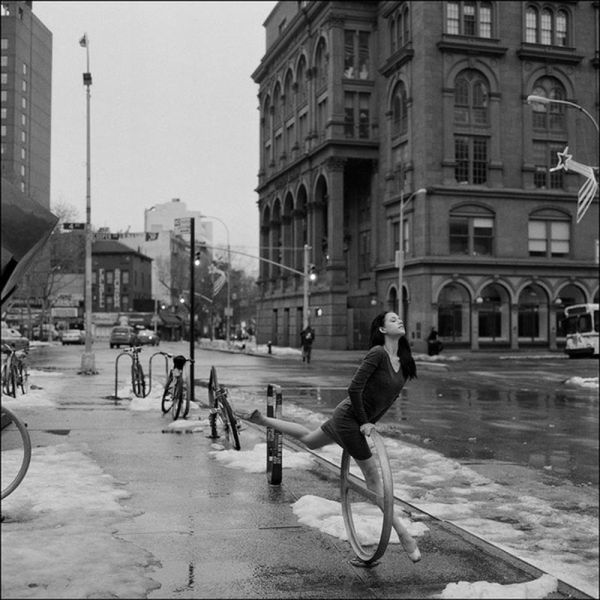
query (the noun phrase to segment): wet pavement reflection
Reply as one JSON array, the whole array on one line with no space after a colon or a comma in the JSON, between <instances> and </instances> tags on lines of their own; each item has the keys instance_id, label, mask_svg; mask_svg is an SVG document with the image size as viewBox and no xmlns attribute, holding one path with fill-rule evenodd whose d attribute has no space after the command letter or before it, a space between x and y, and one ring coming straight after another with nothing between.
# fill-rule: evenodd
<instances>
[{"instance_id":1,"label":"wet pavement reflection","mask_svg":"<svg viewBox=\"0 0 600 600\"><path fill-rule=\"evenodd\" d=\"M494 385L481 385L471 380L468 384L449 381L442 375L428 375L409 383L402 392L400 399L389 411L379 426L382 433L437 451L448 457L462 460L495 460L529 466L577 483L598 485L598 409L597 390L562 390L537 392L530 389L501 389ZM327 415L346 394L345 388L288 388L285 395L286 401L292 401Z\"/></svg>"}]
</instances>

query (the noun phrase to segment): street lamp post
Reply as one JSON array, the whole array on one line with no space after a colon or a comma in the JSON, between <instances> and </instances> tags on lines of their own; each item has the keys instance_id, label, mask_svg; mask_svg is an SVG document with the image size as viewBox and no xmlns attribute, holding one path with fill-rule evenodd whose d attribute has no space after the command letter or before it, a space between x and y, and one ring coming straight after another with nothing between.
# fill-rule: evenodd
<instances>
[{"instance_id":1,"label":"street lamp post","mask_svg":"<svg viewBox=\"0 0 600 600\"><path fill-rule=\"evenodd\" d=\"M226 318L226 341L229 345L230 337L230 319L232 315L231 302L231 261L230 238L229 229L225 222L218 217L205 215L201 215L200 219L209 219L218 221L225 227L227 238L227 253L228 257L227 259L228 263L227 270L227 295Z\"/></svg>"},{"instance_id":2,"label":"street lamp post","mask_svg":"<svg viewBox=\"0 0 600 600\"><path fill-rule=\"evenodd\" d=\"M403 293L403 281L404 259L404 205L411 201L414 196L420 193L426 193L426 188L421 188L412 193L405 201L404 198L404 183L403 176L400 185L399 233L399 246L397 258L398 270L398 283L399 287L398 292L398 314L401 320L404 320Z\"/></svg>"},{"instance_id":3,"label":"street lamp post","mask_svg":"<svg viewBox=\"0 0 600 600\"><path fill-rule=\"evenodd\" d=\"M543 96L533 95L529 95L527 98L527 104L533 104L537 103L542 104L560 104L567 105L573 107L577 109L586 115L592 122L598 133L599 132L599 128L598 124L594 118L589 112L579 105L575 103L568 101L548 98Z\"/></svg>"},{"instance_id":4,"label":"street lamp post","mask_svg":"<svg viewBox=\"0 0 600 600\"><path fill-rule=\"evenodd\" d=\"M92 240L91 217L91 157L90 134L90 89L92 82L92 78L90 70L89 47L89 40L86 33L80 40L81 46L86 48L86 71L83 75L83 82L86 87L86 209L85 261L85 296L84 300L85 306L85 347L81 363L81 373L88 375L97 373L95 366L95 357L92 351L92 295L91 291L92 269Z\"/></svg>"}]
</instances>

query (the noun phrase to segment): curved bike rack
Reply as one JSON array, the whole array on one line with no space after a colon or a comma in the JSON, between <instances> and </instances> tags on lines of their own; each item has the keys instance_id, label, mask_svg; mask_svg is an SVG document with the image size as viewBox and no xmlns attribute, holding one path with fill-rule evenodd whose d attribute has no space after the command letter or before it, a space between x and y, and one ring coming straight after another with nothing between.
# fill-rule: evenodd
<instances>
[{"instance_id":1,"label":"curved bike rack","mask_svg":"<svg viewBox=\"0 0 600 600\"><path fill-rule=\"evenodd\" d=\"M283 434L268 426L266 430L267 446L267 459L266 472L269 485L280 485L282 478L282 464ZM280 385L269 384L267 388L267 404L266 417L282 418L282 393Z\"/></svg>"},{"instance_id":2,"label":"curved bike rack","mask_svg":"<svg viewBox=\"0 0 600 600\"><path fill-rule=\"evenodd\" d=\"M133 357L128 352L122 351L124 352L119 353L115 360L115 390L114 397L115 401L120 399L118 395L118 365L119 359L123 356L128 356L132 361L132 365L133 363Z\"/></svg>"},{"instance_id":3,"label":"curved bike rack","mask_svg":"<svg viewBox=\"0 0 600 600\"><path fill-rule=\"evenodd\" d=\"M162 355L165 360L165 381L167 380L169 372L169 357L165 352L159 351L151 355L149 360L148 375L148 385L147 392L144 397L148 396L150 394L152 385L152 362L154 358L158 355Z\"/></svg>"}]
</instances>

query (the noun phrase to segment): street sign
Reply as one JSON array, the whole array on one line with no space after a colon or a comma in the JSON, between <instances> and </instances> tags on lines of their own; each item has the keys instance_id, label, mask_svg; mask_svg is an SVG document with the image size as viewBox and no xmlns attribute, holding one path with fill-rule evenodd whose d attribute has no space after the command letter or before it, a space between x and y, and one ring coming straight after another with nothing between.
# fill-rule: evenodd
<instances>
[{"instance_id":1,"label":"street sign","mask_svg":"<svg viewBox=\"0 0 600 600\"><path fill-rule=\"evenodd\" d=\"M191 218L175 218L174 221L174 229L175 233L180 234L191 234Z\"/></svg>"},{"instance_id":2,"label":"street sign","mask_svg":"<svg viewBox=\"0 0 600 600\"><path fill-rule=\"evenodd\" d=\"M64 222L63 225L63 230L84 230L85 228L85 223L71 222Z\"/></svg>"}]
</instances>

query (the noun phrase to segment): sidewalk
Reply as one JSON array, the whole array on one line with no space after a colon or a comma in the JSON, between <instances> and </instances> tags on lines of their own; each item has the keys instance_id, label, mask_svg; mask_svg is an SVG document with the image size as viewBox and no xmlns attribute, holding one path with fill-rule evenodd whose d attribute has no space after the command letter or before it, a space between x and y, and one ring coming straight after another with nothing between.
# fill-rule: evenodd
<instances>
[{"instance_id":1,"label":"sidewalk","mask_svg":"<svg viewBox=\"0 0 600 600\"><path fill-rule=\"evenodd\" d=\"M414 598L450 597L581 598L587 597L542 572L448 524L408 507L411 528L423 534L417 538L424 559L413 565L398 544L391 544L378 566L369 570L350 565L353 553L348 543L300 521L292 505L308 496L339 503L338 473L286 443L282 486L269 486L263 469L266 462L264 430L249 423L241 433L242 450L236 453L208 438L207 408L193 409L185 433L160 415L158 406L151 411L134 410L135 400L116 403L105 398L113 383L109 370L94 377L77 376L74 368L56 377L41 372L35 377L43 391L33 390L27 402L38 400L37 406L20 402L19 414L26 417L35 446L31 470L18 490L3 501L2 545L6 550L2 558L2 598L144 597L153 598ZM340 512L331 516L340 526Z\"/></svg>"}]
</instances>

